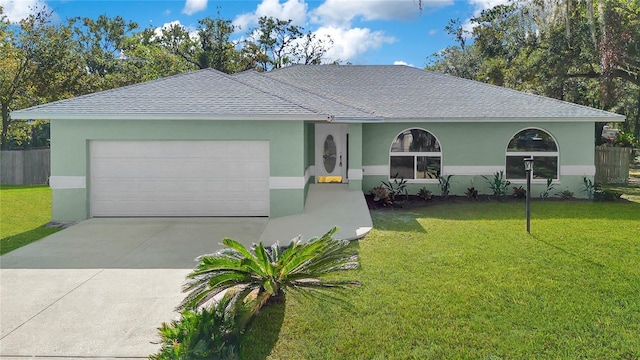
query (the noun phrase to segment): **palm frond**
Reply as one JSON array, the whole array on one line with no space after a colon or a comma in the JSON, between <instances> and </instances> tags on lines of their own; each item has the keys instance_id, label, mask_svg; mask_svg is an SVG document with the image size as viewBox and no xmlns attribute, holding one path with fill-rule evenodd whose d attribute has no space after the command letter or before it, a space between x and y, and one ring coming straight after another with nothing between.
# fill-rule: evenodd
<instances>
[{"instance_id":1,"label":"palm frond","mask_svg":"<svg viewBox=\"0 0 640 360\"><path fill-rule=\"evenodd\" d=\"M227 246L241 254L244 258L242 260L242 264L249 267L255 271L260 275L265 276L267 271L262 265L263 264L255 255L250 252L241 244L233 239L226 238L222 241L224 245Z\"/></svg>"},{"instance_id":2,"label":"palm frond","mask_svg":"<svg viewBox=\"0 0 640 360\"><path fill-rule=\"evenodd\" d=\"M221 288L213 289L209 287L205 284L201 284L198 286L193 288L187 295L176 309L179 310L184 310L189 309L194 310L200 308L209 308L211 303L211 300L224 291L228 290L228 288Z\"/></svg>"},{"instance_id":3,"label":"palm frond","mask_svg":"<svg viewBox=\"0 0 640 360\"><path fill-rule=\"evenodd\" d=\"M269 253L265 249L262 243L259 243L255 248L254 252L255 252L256 261L264 272L265 276L269 277L273 276L273 272L274 266L272 263L273 261Z\"/></svg>"},{"instance_id":4,"label":"palm frond","mask_svg":"<svg viewBox=\"0 0 640 360\"><path fill-rule=\"evenodd\" d=\"M183 286L183 291L188 293L179 308L188 309L210 308L215 304L216 311L221 311L225 319L229 319L242 328L271 297L291 293L298 293L304 296L344 304L344 302L338 295L341 291L360 286L360 282L353 280L327 279L326 275L340 271L359 268L357 249L351 246L349 241L332 239L338 229L334 227L322 236L313 238L304 243L300 237L293 238L286 248L281 248L278 242L267 248L261 243L255 244L251 251L235 240L225 238L222 243L228 247L215 253L198 257L199 264L187 277L187 281Z\"/></svg>"},{"instance_id":5,"label":"palm frond","mask_svg":"<svg viewBox=\"0 0 640 360\"><path fill-rule=\"evenodd\" d=\"M188 276L189 278L198 276L207 273L224 270L241 270L246 268L241 259L236 259L225 257L212 256L208 256L201 259L199 263L196 268Z\"/></svg>"}]
</instances>

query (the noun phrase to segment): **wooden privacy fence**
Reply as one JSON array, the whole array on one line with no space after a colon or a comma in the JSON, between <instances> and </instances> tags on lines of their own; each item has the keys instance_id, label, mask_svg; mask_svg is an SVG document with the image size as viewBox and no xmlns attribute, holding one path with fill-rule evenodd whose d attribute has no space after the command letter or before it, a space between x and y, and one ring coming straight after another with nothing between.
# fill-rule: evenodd
<instances>
[{"instance_id":1,"label":"wooden privacy fence","mask_svg":"<svg viewBox=\"0 0 640 360\"><path fill-rule=\"evenodd\" d=\"M47 184L50 174L50 149L33 149L29 150L12 150L0 151L0 183L4 185L6 184L19 185Z\"/></svg>"},{"instance_id":2,"label":"wooden privacy fence","mask_svg":"<svg viewBox=\"0 0 640 360\"><path fill-rule=\"evenodd\" d=\"M601 184L615 183L618 184L627 183L629 176L629 168L632 149L625 147L596 146L595 155L595 165L596 167L595 182Z\"/></svg>"}]
</instances>

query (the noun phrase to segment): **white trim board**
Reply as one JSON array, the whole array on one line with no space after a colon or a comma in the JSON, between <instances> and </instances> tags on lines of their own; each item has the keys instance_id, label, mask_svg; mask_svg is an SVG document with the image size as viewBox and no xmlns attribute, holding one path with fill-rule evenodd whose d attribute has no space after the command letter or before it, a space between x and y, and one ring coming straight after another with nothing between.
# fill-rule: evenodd
<instances>
[{"instance_id":1,"label":"white trim board","mask_svg":"<svg viewBox=\"0 0 640 360\"><path fill-rule=\"evenodd\" d=\"M596 172L596 168L595 165L560 165L560 176L568 175L589 176L594 176Z\"/></svg>"},{"instance_id":2,"label":"white trim board","mask_svg":"<svg viewBox=\"0 0 640 360\"><path fill-rule=\"evenodd\" d=\"M269 177L269 190L295 189L304 189L307 180L304 175L300 177Z\"/></svg>"},{"instance_id":3,"label":"white trim board","mask_svg":"<svg viewBox=\"0 0 640 360\"><path fill-rule=\"evenodd\" d=\"M389 176L389 166L387 165L372 165L368 166L364 166L362 167L363 175L366 176L380 175L383 176Z\"/></svg>"},{"instance_id":4,"label":"white trim board","mask_svg":"<svg viewBox=\"0 0 640 360\"><path fill-rule=\"evenodd\" d=\"M55 190L62 189L86 189L86 176L50 176L49 181L50 187Z\"/></svg>"},{"instance_id":5,"label":"white trim board","mask_svg":"<svg viewBox=\"0 0 640 360\"><path fill-rule=\"evenodd\" d=\"M361 169L348 169L347 178L350 180L362 180L363 176L363 170Z\"/></svg>"},{"instance_id":6,"label":"white trim board","mask_svg":"<svg viewBox=\"0 0 640 360\"><path fill-rule=\"evenodd\" d=\"M443 166L443 175L467 175L472 176L483 175L485 176L492 175L500 171L505 171L505 167L502 165L497 166ZM560 165L560 176L591 176L595 175L595 165ZM388 165L371 165L362 167L362 174L365 176L388 176ZM357 177L352 177L351 171L357 171L357 169L349 169L349 179L359 180Z\"/></svg>"},{"instance_id":7,"label":"white trim board","mask_svg":"<svg viewBox=\"0 0 640 360\"><path fill-rule=\"evenodd\" d=\"M443 175L491 175L497 172L505 170L503 166L443 166ZM370 176L375 175L380 176L389 176L389 165L372 165L370 166L363 166L363 176Z\"/></svg>"}]
</instances>

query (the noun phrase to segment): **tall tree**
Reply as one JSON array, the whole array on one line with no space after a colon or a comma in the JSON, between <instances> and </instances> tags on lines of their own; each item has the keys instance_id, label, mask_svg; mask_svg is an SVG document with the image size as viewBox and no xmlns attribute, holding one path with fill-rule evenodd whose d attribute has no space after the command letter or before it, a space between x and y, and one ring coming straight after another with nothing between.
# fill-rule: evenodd
<instances>
[{"instance_id":1,"label":"tall tree","mask_svg":"<svg viewBox=\"0 0 640 360\"><path fill-rule=\"evenodd\" d=\"M258 27L250 31L247 35L248 39L244 43L243 49L247 57L254 61L258 70L267 71L280 68L294 64L317 65L322 63L327 52L333 45L333 41L329 35L321 36L311 32L305 33L303 27L292 24L292 20L284 20L263 16L258 21Z\"/></svg>"},{"instance_id":2,"label":"tall tree","mask_svg":"<svg viewBox=\"0 0 640 360\"><path fill-rule=\"evenodd\" d=\"M297 39L303 36L302 28L292 24L292 20L282 20L271 17L263 17L258 20L258 28L253 31L253 36L258 49L264 56L261 57L260 65L266 71L283 67L293 63L293 55L294 49Z\"/></svg>"},{"instance_id":3,"label":"tall tree","mask_svg":"<svg viewBox=\"0 0 640 360\"><path fill-rule=\"evenodd\" d=\"M162 77L186 72L194 69L194 67L179 56L171 52L166 48L157 42L155 30L149 27L143 31L135 33L125 41L120 61L123 67L129 70L130 78L142 81L146 81Z\"/></svg>"},{"instance_id":4,"label":"tall tree","mask_svg":"<svg viewBox=\"0 0 640 360\"><path fill-rule=\"evenodd\" d=\"M454 46L437 55L429 68L499 85L612 111L616 111L627 115L626 127L635 129L636 136L640 135L640 122L637 115L640 111L640 77L640 3L636 0L552 0L548 1L526 0L514 0L506 5L499 5L485 11L472 20L473 30L466 47ZM453 35L459 40L456 32L452 31Z\"/></svg>"},{"instance_id":5,"label":"tall tree","mask_svg":"<svg viewBox=\"0 0 640 360\"><path fill-rule=\"evenodd\" d=\"M251 67L251 62L245 60L236 43L229 39L236 28L229 19L224 19L219 16L215 19L208 17L198 21L199 25L195 34L189 32L186 28L179 24L175 24L161 30L161 35L157 38L157 42L174 54L178 56L192 66L200 69L213 68L226 73L232 73L242 71Z\"/></svg>"},{"instance_id":6,"label":"tall tree","mask_svg":"<svg viewBox=\"0 0 640 360\"><path fill-rule=\"evenodd\" d=\"M81 24L74 27L76 41L85 63L90 80L87 84L88 88L84 92L91 92L109 89L120 86L127 85L141 81L140 76L133 76L138 72L134 71L142 64L135 64L131 58L126 57L125 49L135 31L139 27L137 23L124 20L120 15L112 18L101 14L97 19L83 18Z\"/></svg>"},{"instance_id":7,"label":"tall tree","mask_svg":"<svg viewBox=\"0 0 640 360\"><path fill-rule=\"evenodd\" d=\"M467 39L470 35L464 28L459 19L451 19L445 29L448 34L452 35L457 44L446 48L437 53L432 54L425 69L433 71L450 74L459 77L469 79L475 79L478 77L479 67L482 62L482 55L472 46L466 47Z\"/></svg>"},{"instance_id":8,"label":"tall tree","mask_svg":"<svg viewBox=\"0 0 640 360\"><path fill-rule=\"evenodd\" d=\"M4 150L8 145L7 136L15 122L10 118L10 111L42 103L70 97L79 86L85 73L82 63L73 49L73 29L74 20L69 20L65 25L51 25L51 12L44 9L40 9L17 24L10 23L0 7L0 68L0 101L2 117L2 129L0 137L1 146Z\"/></svg>"},{"instance_id":9,"label":"tall tree","mask_svg":"<svg viewBox=\"0 0 640 360\"><path fill-rule=\"evenodd\" d=\"M292 58L294 63L309 65L319 65L322 63L327 52L333 45L333 40L328 34L321 38L312 32L308 32L300 37L297 41L292 50Z\"/></svg>"}]
</instances>

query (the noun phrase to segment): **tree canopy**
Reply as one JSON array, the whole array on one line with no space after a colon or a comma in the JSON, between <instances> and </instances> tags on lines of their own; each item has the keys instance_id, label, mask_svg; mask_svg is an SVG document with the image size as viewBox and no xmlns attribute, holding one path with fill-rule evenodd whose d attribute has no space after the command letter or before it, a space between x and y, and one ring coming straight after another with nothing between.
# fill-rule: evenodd
<instances>
[{"instance_id":1,"label":"tree canopy","mask_svg":"<svg viewBox=\"0 0 640 360\"><path fill-rule=\"evenodd\" d=\"M459 20L452 20L446 30L457 40L457 45L449 47L432 57L428 69L585 105L627 115L627 121L623 125L623 130L635 133L636 139L640 134L640 2L636 0L554 0L548 1L526 0L514 0L505 5L498 5L485 11L471 20L471 30L462 26Z\"/></svg>"},{"instance_id":2,"label":"tree canopy","mask_svg":"<svg viewBox=\"0 0 640 360\"><path fill-rule=\"evenodd\" d=\"M160 29L152 28L140 29L138 24L120 17L72 18L60 23L52 23L52 13L45 8L35 9L34 13L18 23L10 23L0 5L0 101L2 117L1 149L47 146L48 126L44 121L13 121L10 116L10 111L49 102L145 81L198 69L212 68L227 73L235 73L251 69L265 71L297 63L320 64L332 43L330 38L320 39L311 33L304 33L302 27L292 25L290 20L283 20L267 17L260 18L258 28L251 30L242 41L232 41L232 35L238 30L229 19L207 17L198 21L195 33L177 23Z\"/></svg>"}]
</instances>

